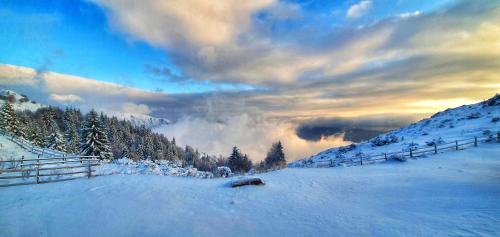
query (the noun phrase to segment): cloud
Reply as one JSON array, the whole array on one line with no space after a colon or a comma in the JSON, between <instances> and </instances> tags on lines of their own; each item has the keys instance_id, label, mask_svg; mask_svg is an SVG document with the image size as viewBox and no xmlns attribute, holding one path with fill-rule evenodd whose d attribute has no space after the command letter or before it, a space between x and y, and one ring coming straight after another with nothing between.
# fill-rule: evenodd
<instances>
[{"instance_id":1,"label":"cloud","mask_svg":"<svg viewBox=\"0 0 500 237\"><path fill-rule=\"evenodd\" d=\"M310 141L317 141L329 136L343 134L346 141L358 142L369 139L377 135L408 124L419 119L414 116L388 115L384 115L382 116L359 117L355 118L323 118L310 120L302 122L297 126L296 131L297 135L301 138Z\"/></svg>"},{"instance_id":2,"label":"cloud","mask_svg":"<svg viewBox=\"0 0 500 237\"><path fill-rule=\"evenodd\" d=\"M185 43L198 46L222 45L230 41L236 36L250 27L251 17L254 13L267 7L272 6L274 0L259 0L240 2L235 2L230 0L210 1L199 0L191 1L176 0L170 1L164 1L146 0L138 2L133 0L95 0L96 3L110 10L108 13L113 25L125 32L136 38L143 39L154 44L171 48Z\"/></svg>"},{"instance_id":3,"label":"cloud","mask_svg":"<svg viewBox=\"0 0 500 237\"><path fill-rule=\"evenodd\" d=\"M10 85L19 84L32 85L36 82L31 79L36 75L36 70L27 67L23 67L5 64L0 64L0 81L2 85Z\"/></svg>"},{"instance_id":4,"label":"cloud","mask_svg":"<svg viewBox=\"0 0 500 237\"><path fill-rule=\"evenodd\" d=\"M66 94L62 95L53 93L55 94L51 94L50 98L55 101L62 103L70 103L83 102L84 100L80 97L76 95L72 94Z\"/></svg>"},{"instance_id":5,"label":"cloud","mask_svg":"<svg viewBox=\"0 0 500 237\"><path fill-rule=\"evenodd\" d=\"M263 160L271 144L279 140L283 142L287 159L291 161L309 156L321 150L334 146L345 145L351 143L343 141L342 136L333 136L316 141L308 141L300 138L296 135L294 125L288 122L270 121L263 117L242 114L237 116L227 117L220 120L212 120L201 118L186 117L171 125L167 125L155 130L170 137L174 137L178 143L183 145L188 144L198 148L202 151L217 155L228 156L233 146L237 146L254 161L258 161Z\"/></svg>"},{"instance_id":6,"label":"cloud","mask_svg":"<svg viewBox=\"0 0 500 237\"><path fill-rule=\"evenodd\" d=\"M147 105L143 104L137 104L128 102L128 103L123 104L121 111L121 112L126 114L141 115L148 115L151 111L149 107Z\"/></svg>"},{"instance_id":7,"label":"cloud","mask_svg":"<svg viewBox=\"0 0 500 237\"><path fill-rule=\"evenodd\" d=\"M321 148L332 134L350 136L349 130L377 130L368 121L357 124L338 122L334 118L340 118L344 121L383 117L388 118L408 117L415 119L430 115L450 102L472 102L488 98L499 91L500 63L500 29L498 25L500 5L494 1L459 1L438 11L430 11L407 17L396 15L360 27L338 26L325 28L323 24L307 24L289 31L280 31L277 37L270 28L280 24L267 24L287 18L300 19L281 11L276 2L260 1L251 6L233 6L237 8L246 8L240 19L230 23L224 23L232 33L203 38L205 34L215 34L225 27L208 27L198 33L189 28L189 17L209 17L209 13L197 13L211 8L204 3L194 2L192 11L185 10L185 6L154 1L134 2L124 1L100 1L106 9L113 27L134 38L160 47L169 54L180 75L161 65L145 65L145 72L164 76L178 82L194 80L213 82L242 83L253 86L253 90L171 94L153 92L46 70L40 73L33 69L11 65L0 65L0 82L2 86L15 87L39 101L45 101L53 94L78 96L84 100L83 107L122 112L124 106L144 113L180 122L167 131L190 144L190 138L208 151L223 152L233 145L243 146L256 157L268 148L263 144L273 140L290 137L290 156L296 157ZM260 147L252 147L245 132L231 133L228 128L238 131L249 130L255 140L263 137ZM213 14L220 12L220 8L234 9L228 1L215 2ZM297 127L310 124L309 131L297 131ZM205 130L200 136L196 129L196 122ZM308 123L319 118L328 121L323 123ZM267 12L275 17L258 17ZM180 12L172 12L173 7L183 8ZM230 121L243 122L242 128ZM215 134L221 134L214 142L210 143ZM258 114L266 119L254 119ZM184 11L187 16L175 15ZM204 141L212 145L203 147ZM441 102L435 107L433 101Z\"/></svg>"},{"instance_id":8,"label":"cloud","mask_svg":"<svg viewBox=\"0 0 500 237\"><path fill-rule=\"evenodd\" d=\"M360 17L366 13L372 6L372 1L370 0L364 0L360 2L351 6L348 10L346 16L349 18L356 18Z\"/></svg>"}]
</instances>

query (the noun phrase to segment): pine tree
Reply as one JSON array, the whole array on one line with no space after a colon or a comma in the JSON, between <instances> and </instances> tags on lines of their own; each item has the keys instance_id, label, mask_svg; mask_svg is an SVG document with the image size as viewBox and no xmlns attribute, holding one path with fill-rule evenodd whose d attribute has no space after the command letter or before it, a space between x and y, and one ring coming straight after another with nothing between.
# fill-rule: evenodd
<instances>
[{"instance_id":1,"label":"pine tree","mask_svg":"<svg viewBox=\"0 0 500 237\"><path fill-rule=\"evenodd\" d=\"M28 125L27 134L27 138L35 145L41 147L44 145L44 141L41 130L40 126L33 121L34 122L29 123Z\"/></svg>"},{"instance_id":2,"label":"pine tree","mask_svg":"<svg viewBox=\"0 0 500 237\"><path fill-rule=\"evenodd\" d=\"M91 110L88 115L82 130L81 148L81 152L83 155L94 156L98 156L102 159L111 159L112 155L109 142L106 134L102 126L101 126L99 118L97 114L94 110Z\"/></svg>"},{"instance_id":3,"label":"pine tree","mask_svg":"<svg viewBox=\"0 0 500 237\"><path fill-rule=\"evenodd\" d=\"M266 157L265 160L266 167L271 169L278 168L282 168L286 166L286 160L282 144L279 140L278 142L273 144Z\"/></svg>"},{"instance_id":4,"label":"pine tree","mask_svg":"<svg viewBox=\"0 0 500 237\"><path fill-rule=\"evenodd\" d=\"M15 135L18 131L18 123L17 119L16 114L12 106L9 102L5 102L0 112L0 125L2 130L13 135Z\"/></svg>"},{"instance_id":5,"label":"pine tree","mask_svg":"<svg viewBox=\"0 0 500 237\"><path fill-rule=\"evenodd\" d=\"M54 129L50 134L49 139L49 143L48 148L60 151L66 152L66 146L64 138L60 131L56 129Z\"/></svg>"},{"instance_id":6,"label":"pine tree","mask_svg":"<svg viewBox=\"0 0 500 237\"><path fill-rule=\"evenodd\" d=\"M245 153L245 155L241 154L240 150L236 147L233 147L232 153L228 159L228 165L231 170L236 173L242 173L246 172L250 170L252 166L252 162L251 161Z\"/></svg>"}]
</instances>

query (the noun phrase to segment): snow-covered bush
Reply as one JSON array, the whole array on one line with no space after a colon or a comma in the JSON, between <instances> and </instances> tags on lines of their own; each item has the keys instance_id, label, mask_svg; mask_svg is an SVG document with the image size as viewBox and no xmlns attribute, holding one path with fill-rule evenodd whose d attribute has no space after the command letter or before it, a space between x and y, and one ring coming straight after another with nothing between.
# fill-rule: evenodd
<instances>
[{"instance_id":1,"label":"snow-covered bush","mask_svg":"<svg viewBox=\"0 0 500 237\"><path fill-rule=\"evenodd\" d=\"M394 135L389 135L382 138L383 137L378 136L375 138L371 140L372 147L373 146L384 146L389 144L396 143L399 141L398 137Z\"/></svg>"},{"instance_id":2,"label":"snow-covered bush","mask_svg":"<svg viewBox=\"0 0 500 237\"><path fill-rule=\"evenodd\" d=\"M232 174L232 172L230 168L226 166L220 166L222 167L217 167L216 169L215 176L218 177L230 177Z\"/></svg>"},{"instance_id":3,"label":"snow-covered bush","mask_svg":"<svg viewBox=\"0 0 500 237\"><path fill-rule=\"evenodd\" d=\"M440 137L436 139L432 139L431 141L427 141L426 144L427 146L431 146L443 144L444 142L444 140Z\"/></svg>"},{"instance_id":4,"label":"snow-covered bush","mask_svg":"<svg viewBox=\"0 0 500 237\"><path fill-rule=\"evenodd\" d=\"M495 123L500 121L500 117L493 117L491 121L491 122Z\"/></svg>"}]
</instances>

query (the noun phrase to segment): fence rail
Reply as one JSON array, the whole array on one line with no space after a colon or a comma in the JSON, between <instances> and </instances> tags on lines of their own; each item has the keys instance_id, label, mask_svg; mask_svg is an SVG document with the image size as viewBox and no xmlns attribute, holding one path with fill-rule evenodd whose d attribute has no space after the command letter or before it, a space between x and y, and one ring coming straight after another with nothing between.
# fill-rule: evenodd
<instances>
[{"instance_id":1,"label":"fence rail","mask_svg":"<svg viewBox=\"0 0 500 237\"><path fill-rule=\"evenodd\" d=\"M364 155L357 157L342 158L337 160L333 159L322 161L316 161L314 166L320 168L325 167L350 166L354 166L371 164L392 159L399 159L403 160L407 158L415 158L430 154L436 154L448 150L461 150L472 146L476 148L479 144L496 140L498 142L500 142L500 132L497 132L495 139L495 135L476 136L474 137L462 139L458 139L454 141L438 144L434 143L433 145L408 147L410 148L406 151L401 151L385 152L381 154L374 154ZM305 164L306 168L307 164Z\"/></svg>"},{"instance_id":2,"label":"fence rail","mask_svg":"<svg viewBox=\"0 0 500 237\"><path fill-rule=\"evenodd\" d=\"M28 159L23 158L16 160L2 160L0 163L10 163L14 165L10 168L0 169L0 175L10 174L6 176L0 176L0 180L17 180L22 179L22 181L13 183L0 184L0 187L16 186L21 185L38 184L56 182L71 180L84 177L89 178L97 176L94 167L100 165L101 161L97 159L99 156L70 156L70 158L66 157L54 157L48 158ZM57 179L50 179L56 175ZM74 163L81 163L78 165L74 165ZM24 163L26 162L33 162L31 163Z\"/></svg>"}]
</instances>

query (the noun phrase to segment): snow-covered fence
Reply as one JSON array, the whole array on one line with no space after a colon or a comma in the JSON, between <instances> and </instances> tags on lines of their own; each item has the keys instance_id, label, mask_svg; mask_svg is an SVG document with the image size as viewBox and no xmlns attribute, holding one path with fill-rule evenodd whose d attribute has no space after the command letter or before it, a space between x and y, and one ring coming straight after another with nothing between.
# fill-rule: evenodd
<instances>
[{"instance_id":1,"label":"snow-covered fence","mask_svg":"<svg viewBox=\"0 0 500 237\"><path fill-rule=\"evenodd\" d=\"M475 136L475 137L457 140L450 142L439 144L435 143L431 145L421 146L416 146L410 147L406 152L405 150L392 152L387 152L380 154L365 154L358 156L339 159L337 160L333 159L325 161L315 161L315 167L325 167L348 166L354 166L371 164L392 159L405 160L408 158L414 158L428 155L437 154L441 152L455 150L459 150L471 147L477 147L480 143L496 141L496 142L500 142L500 132L497 132L496 135Z\"/></svg>"},{"instance_id":2,"label":"snow-covered fence","mask_svg":"<svg viewBox=\"0 0 500 237\"><path fill-rule=\"evenodd\" d=\"M15 143L24 149L34 154L44 156L64 156L68 155L67 153L50 149L46 148L42 148L34 145L30 142L23 139L17 138L11 136L7 136L7 138L11 141Z\"/></svg>"},{"instance_id":3,"label":"snow-covered fence","mask_svg":"<svg viewBox=\"0 0 500 237\"><path fill-rule=\"evenodd\" d=\"M97 176L93 167L100 165L100 161L97 156L69 156L57 157L43 158L39 156L37 159L26 159L22 158L17 160L4 160L0 161L0 164L5 163L14 164L7 168L0 169L0 181L7 180L5 184L0 182L0 187L47 183L63 181L86 177L89 178ZM11 180L21 180L21 182L10 183Z\"/></svg>"}]
</instances>

